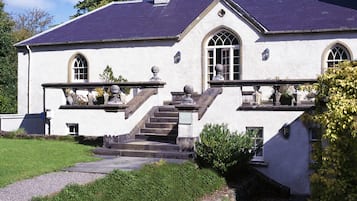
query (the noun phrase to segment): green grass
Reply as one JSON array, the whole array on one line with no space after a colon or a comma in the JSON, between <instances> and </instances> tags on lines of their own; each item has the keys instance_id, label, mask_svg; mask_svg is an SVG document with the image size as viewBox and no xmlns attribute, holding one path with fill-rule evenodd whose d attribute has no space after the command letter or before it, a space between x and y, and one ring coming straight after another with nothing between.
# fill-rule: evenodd
<instances>
[{"instance_id":1,"label":"green grass","mask_svg":"<svg viewBox=\"0 0 357 201\"><path fill-rule=\"evenodd\" d=\"M93 161L98 160L91 155L91 147L82 145L72 142L45 140L31 140L9 139L0 138L0 187L2 187L13 182L50 172L59 170L73 165L78 162Z\"/></svg>"},{"instance_id":2,"label":"green grass","mask_svg":"<svg viewBox=\"0 0 357 201\"><path fill-rule=\"evenodd\" d=\"M118 201L192 201L202 197L207 194L221 188L226 184L224 179L211 170L205 169L200 169L194 164L189 162L182 164L167 164L163 162L159 162L154 164L148 165L139 170L127 172L117 170L108 175L104 178L83 186L77 185L69 185L54 197L34 198L35 201L81 201L85 200L92 201L109 201L113 200Z\"/></svg>"}]
</instances>

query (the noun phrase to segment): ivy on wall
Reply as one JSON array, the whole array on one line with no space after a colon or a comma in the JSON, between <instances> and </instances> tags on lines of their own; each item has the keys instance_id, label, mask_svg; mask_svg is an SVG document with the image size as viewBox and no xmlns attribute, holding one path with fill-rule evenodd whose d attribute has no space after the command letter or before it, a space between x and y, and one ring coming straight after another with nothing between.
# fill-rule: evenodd
<instances>
[{"instance_id":1,"label":"ivy on wall","mask_svg":"<svg viewBox=\"0 0 357 201\"><path fill-rule=\"evenodd\" d=\"M323 130L322 132L321 143L315 144L313 153L314 167L315 171L311 176L311 200L316 201L353 201L357 200L357 62L342 62L337 68L329 68L326 73L320 76L316 85L312 86L317 93L316 102L316 110L311 119L320 124Z\"/></svg>"}]
</instances>

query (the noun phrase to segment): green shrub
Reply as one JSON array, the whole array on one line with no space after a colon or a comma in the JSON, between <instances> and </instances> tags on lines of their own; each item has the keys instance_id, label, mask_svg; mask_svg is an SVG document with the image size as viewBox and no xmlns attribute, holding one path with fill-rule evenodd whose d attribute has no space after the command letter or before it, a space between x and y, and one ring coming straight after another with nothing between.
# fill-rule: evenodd
<instances>
[{"instance_id":1,"label":"green shrub","mask_svg":"<svg viewBox=\"0 0 357 201\"><path fill-rule=\"evenodd\" d=\"M18 129L13 131L7 132L6 133L4 136L5 138L9 138L11 139L26 135L27 134L25 129L24 128L20 128Z\"/></svg>"},{"instance_id":2,"label":"green shrub","mask_svg":"<svg viewBox=\"0 0 357 201\"><path fill-rule=\"evenodd\" d=\"M318 78L318 82L314 85L314 89L318 92L316 99L316 110L311 119L320 124L322 128L322 142L315 144L313 153L314 167L315 172L311 176L311 191L312 193L311 200L316 201L353 201L357 200L357 111L357 62L342 62L335 68L330 68L322 75Z\"/></svg>"},{"instance_id":3,"label":"green shrub","mask_svg":"<svg viewBox=\"0 0 357 201\"><path fill-rule=\"evenodd\" d=\"M202 166L207 166L211 167L223 175L227 174L231 168L238 166L243 166L247 164L252 158L254 154L253 145L253 133L239 134L236 132L231 132L225 124L208 124L204 126L204 127L200 135L200 142L196 142L196 150L197 162Z\"/></svg>"},{"instance_id":4,"label":"green shrub","mask_svg":"<svg viewBox=\"0 0 357 201\"><path fill-rule=\"evenodd\" d=\"M105 177L94 182L83 186L77 185L72 185L68 186L58 194L53 197L35 198L34 201L60 201L64 200L69 201L81 201L85 200L108 201L114 200L119 201L195 201L207 194L219 189L226 185L225 180L213 171L208 169L200 169L193 163L189 162L181 164L169 164L161 161L156 163L144 166L142 169L128 172L126 171L116 170L109 174Z\"/></svg>"}]
</instances>

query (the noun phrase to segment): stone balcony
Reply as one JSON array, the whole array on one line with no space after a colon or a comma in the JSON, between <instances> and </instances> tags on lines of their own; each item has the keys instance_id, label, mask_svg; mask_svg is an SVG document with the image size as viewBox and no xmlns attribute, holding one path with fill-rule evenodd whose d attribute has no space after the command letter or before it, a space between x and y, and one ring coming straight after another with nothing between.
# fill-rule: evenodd
<instances>
[{"instance_id":1,"label":"stone balcony","mask_svg":"<svg viewBox=\"0 0 357 201\"><path fill-rule=\"evenodd\" d=\"M209 82L210 86L214 88L219 87L223 88L226 87L235 87L239 88L240 94L242 102L241 103L237 110L250 110L273 111L304 111L313 108L315 104L315 93L307 91L303 86L306 85L311 85L317 81L313 79L295 79L279 80L275 80L213 80Z\"/></svg>"}]
</instances>

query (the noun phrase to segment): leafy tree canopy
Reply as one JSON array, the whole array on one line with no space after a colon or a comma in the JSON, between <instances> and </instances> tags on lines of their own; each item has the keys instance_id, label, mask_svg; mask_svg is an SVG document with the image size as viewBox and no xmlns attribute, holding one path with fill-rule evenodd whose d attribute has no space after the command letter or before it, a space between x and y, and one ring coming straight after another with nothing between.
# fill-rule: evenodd
<instances>
[{"instance_id":1,"label":"leafy tree canopy","mask_svg":"<svg viewBox=\"0 0 357 201\"><path fill-rule=\"evenodd\" d=\"M25 11L24 13L21 13L14 15L14 19L15 23L14 32L16 40L16 41L20 41L30 37L34 35L44 31L49 28L49 27L52 23L54 17L47 12L41 9L36 8L34 9Z\"/></svg>"},{"instance_id":2,"label":"leafy tree canopy","mask_svg":"<svg viewBox=\"0 0 357 201\"><path fill-rule=\"evenodd\" d=\"M14 23L11 19L9 15L4 11L4 3L0 0L0 113L16 113L16 103L17 85L16 52L15 48L13 47L14 39L12 30L13 30Z\"/></svg>"},{"instance_id":3,"label":"leafy tree canopy","mask_svg":"<svg viewBox=\"0 0 357 201\"><path fill-rule=\"evenodd\" d=\"M344 62L335 68L329 68L326 73L319 77L315 89L317 93L316 102L316 112L312 118L322 126L322 136L321 143L314 146L314 156L313 154L315 173L311 176L312 192L312 201L352 201L357 200L357 106L357 62Z\"/></svg>"},{"instance_id":4,"label":"leafy tree canopy","mask_svg":"<svg viewBox=\"0 0 357 201\"><path fill-rule=\"evenodd\" d=\"M116 1L127 1L125 0L81 0L83 1L79 1L74 7L77 9L77 13L73 16L71 17L77 17L81 15L91 11L95 9L105 5L111 2Z\"/></svg>"}]
</instances>

